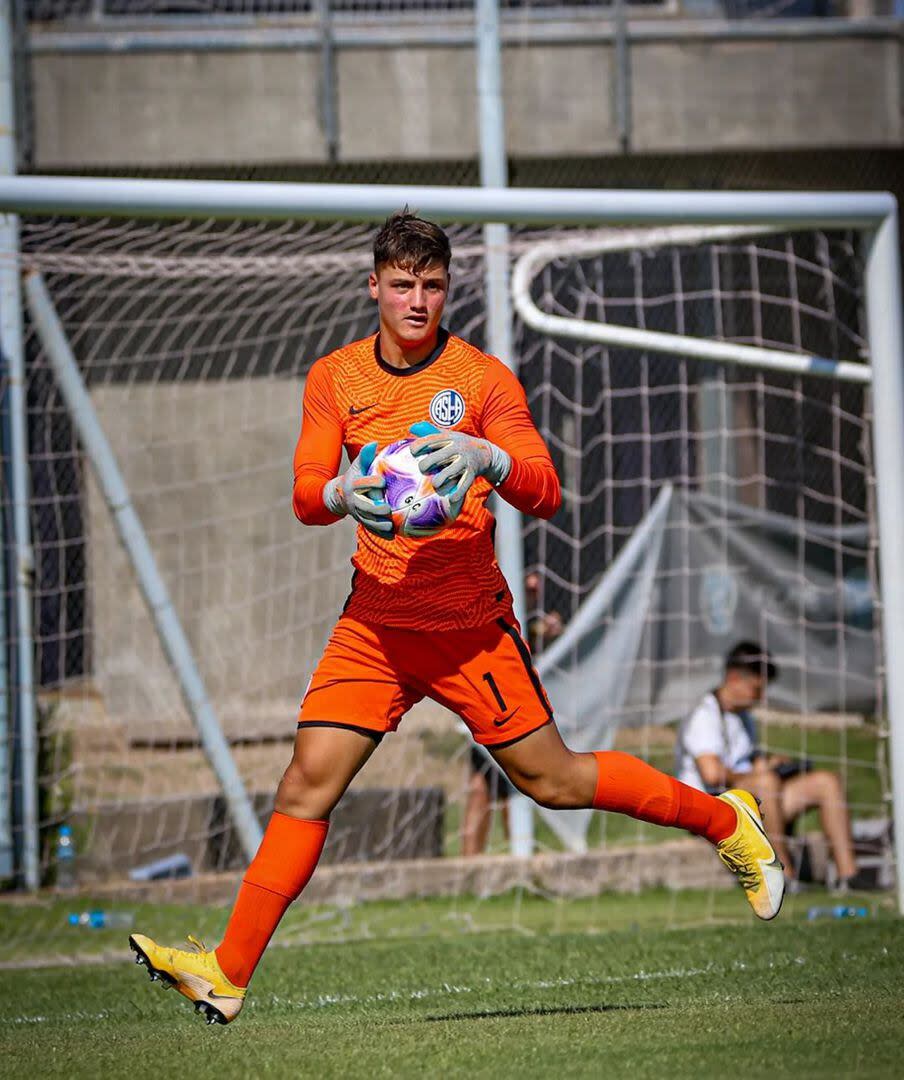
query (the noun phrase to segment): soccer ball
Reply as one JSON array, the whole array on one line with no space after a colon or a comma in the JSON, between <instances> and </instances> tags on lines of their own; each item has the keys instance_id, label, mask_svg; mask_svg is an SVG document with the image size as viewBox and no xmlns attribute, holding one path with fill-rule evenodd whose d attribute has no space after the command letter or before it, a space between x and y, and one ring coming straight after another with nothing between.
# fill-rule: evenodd
<instances>
[{"instance_id":1,"label":"soccer ball","mask_svg":"<svg viewBox=\"0 0 904 1080\"><path fill-rule=\"evenodd\" d=\"M386 485L383 496L390 506L395 533L412 538L433 536L454 520L461 504L451 504L448 498L437 492L429 475L423 474L409 447L415 440L410 437L393 442L380 451L374 460L372 473L384 477Z\"/></svg>"}]
</instances>

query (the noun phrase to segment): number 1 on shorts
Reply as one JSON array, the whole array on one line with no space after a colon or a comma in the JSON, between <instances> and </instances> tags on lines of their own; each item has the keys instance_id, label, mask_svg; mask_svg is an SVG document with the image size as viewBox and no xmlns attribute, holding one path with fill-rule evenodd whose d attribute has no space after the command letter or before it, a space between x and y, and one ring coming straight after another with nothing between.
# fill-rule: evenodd
<instances>
[{"instance_id":1,"label":"number 1 on shorts","mask_svg":"<svg viewBox=\"0 0 904 1080\"><path fill-rule=\"evenodd\" d=\"M482 677L487 682L500 709L503 712L507 711L507 705L499 690L494 678L491 672L486 672Z\"/></svg>"}]
</instances>

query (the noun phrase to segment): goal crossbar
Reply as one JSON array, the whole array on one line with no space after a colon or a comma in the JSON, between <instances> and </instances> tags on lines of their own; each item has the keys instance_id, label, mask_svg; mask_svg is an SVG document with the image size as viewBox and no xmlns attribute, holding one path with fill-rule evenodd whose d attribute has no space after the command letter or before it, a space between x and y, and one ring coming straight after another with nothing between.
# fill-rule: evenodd
<instances>
[{"instance_id":1,"label":"goal crossbar","mask_svg":"<svg viewBox=\"0 0 904 1080\"><path fill-rule=\"evenodd\" d=\"M444 221L521 224L646 225L669 223L872 229L897 212L896 199L888 193L721 192L448 187L444 186L410 187L395 185L288 184L240 181L199 181L30 176L0 178L0 210L22 214L123 215L145 217L269 220L302 217L309 220L369 221L379 219L408 204L420 213Z\"/></svg>"}]
</instances>

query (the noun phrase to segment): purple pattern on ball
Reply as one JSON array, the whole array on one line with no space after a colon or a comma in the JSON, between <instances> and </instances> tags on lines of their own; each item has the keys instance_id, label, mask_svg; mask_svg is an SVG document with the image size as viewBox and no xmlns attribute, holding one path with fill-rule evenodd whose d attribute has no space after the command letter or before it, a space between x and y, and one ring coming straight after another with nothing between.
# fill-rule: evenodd
<instances>
[{"instance_id":1,"label":"purple pattern on ball","mask_svg":"<svg viewBox=\"0 0 904 1080\"><path fill-rule=\"evenodd\" d=\"M396 509L401 508L404 498L410 494L416 495L419 485L419 481L411 476L397 472L388 467L384 472L385 486L384 496L391 508Z\"/></svg>"},{"instance_id":2,"label":"purple pattern on ball","mask_svg":"<svg viewBox=\"0 0 904 1080\"><path fill-rule=\"evenodd\" d=\"M385 481L384 497L394 512L403 515L404 523L400 530L403 534L424 536L437 532L448 523L446 502L435 490L430 479L421 473L416 460L406 449L414 440L409 438L395 441L387 446L378 456L378 469Z\"/></svg>"},{"instance_id":3,"label":"purple pattern on ball","mask_svg":"<svg viewBox=\"0 0 904 1080\"><path fill-rule=\"evenodd\" d=\"M430 493L415 504L415 509L408 513L407 521L410 526L419 528L440 527L446 523L445 509L440 496Z\"/></svg>"}]
</instances>

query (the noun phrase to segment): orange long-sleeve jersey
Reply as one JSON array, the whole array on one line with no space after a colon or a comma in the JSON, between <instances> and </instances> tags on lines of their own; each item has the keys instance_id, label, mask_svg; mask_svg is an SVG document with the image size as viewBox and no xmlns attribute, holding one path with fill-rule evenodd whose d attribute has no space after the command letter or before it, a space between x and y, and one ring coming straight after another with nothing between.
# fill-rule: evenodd
<instances>
[{"instance_id":1,"label":"orange long-sleeve jersey","mask_svg":"<svg viewBox=\"0 0 904 1080\"><path fill-rule=\"evenodd\" d=\"M409 427L419 420L487 439L505 450L513 460L510 474L497 489L500 495L524 513L550 518L561 504L560 484L548 451L533 422L521 383L501 362L442 330L435 351L415 368L397 370L380 357L378 334L347 345L314 362L306 381L301 432L295 452L293 504L296 515L303 523L324 525L339 520L323 506L323 486L338 473L343 446L353 461L365 444L375 440L379 447L409 435ZM457 520L435 537L415 539L396 536L388 541L358 527L352 590L344 611L360 621L413 629L461 629L482 625L510 611L511 597L495 557L493 542L494 518L485 505L493 486L479 476L471 486Z\"/></svg>"}]
</instances>

